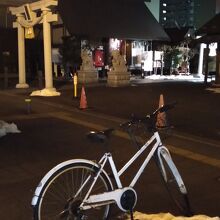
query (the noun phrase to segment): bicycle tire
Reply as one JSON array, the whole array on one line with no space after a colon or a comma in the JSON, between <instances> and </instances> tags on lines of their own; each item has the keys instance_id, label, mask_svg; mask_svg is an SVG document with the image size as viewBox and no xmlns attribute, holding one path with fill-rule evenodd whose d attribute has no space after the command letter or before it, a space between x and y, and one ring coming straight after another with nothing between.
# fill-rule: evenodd
<instances>
[{"instance_id":1,"label":"bicycle tire","mask_svg":"<svg viewBox=\"0 0 220 220\"><path fill-rule=\"evenodd\" d=\"M107 220L109 215L110 209L110 205L107 205L100 207L87 210L82 213L76 212L77 207L87 192L90 185L82 192L73 200L73 196L79 188L75 188L81 185L83 181L87 177L91 174L92 175L97 174L98 167L88 163L80 162L69 164L59 169L54 173L51 176L47 181L42 189L37 202L34 207L34 220L43 220L70 219L77 220L84 219L95 220L100 219ZM102 171L91 193L99 193L112 190L112 186L107 177ZM62 213L70 204L71 201L71 213L68 211Z\"/></svg>"},{"instance_id":2,"label":"bicycle tire","mask_svg":"<svg viewBox=\"0 0 220 220\"><path fill-rule=\"evenodd\" d=\"M161 152L156 154L156 163L159 168L162 179L164 184L170 196L170 197L178 209L180 213L181 214L185 216L192 216L193 214L191 210L186 188L183 181L181 176L172 159L169 153L166 148L162 148Z\"/></svg>"}]
</instances>

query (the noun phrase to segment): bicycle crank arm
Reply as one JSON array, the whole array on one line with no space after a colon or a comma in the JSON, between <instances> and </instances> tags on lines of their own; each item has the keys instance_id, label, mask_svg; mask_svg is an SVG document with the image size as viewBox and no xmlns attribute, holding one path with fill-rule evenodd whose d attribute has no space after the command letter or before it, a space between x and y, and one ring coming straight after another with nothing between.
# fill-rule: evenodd
<instances>
[{"instance_id":1,"label":"bicycle crank arm","mask_svg":"<svg viewBox=\"0 0 220 220\"><path fill-rule=\"evenodd\" d=\"M92 208L96 208L107 205L114 204L115 202L114 200L110 200L108 201L104 201L95 203L91 203L87 204L86 202L81 205L80 208L82 210L87 210Z\"/></svg>"},{"instance_id":2,"label":"bicycle crank arm","mask_svg":"<svg viewBox=\"0 0 220 220\"><path fill-rule=\"evenodd\" d=\"M80 208L83 210L85 210L91 208L102 206L107 204L116 203L119 208L124 212L132 210L136 204L137 199L137 195L134 189L129 187L124 187L126 188L118 189L117 189L113 191L102 193L103 194L92 195L86 200L81 204Z\"/></svg>"}]
</instances>

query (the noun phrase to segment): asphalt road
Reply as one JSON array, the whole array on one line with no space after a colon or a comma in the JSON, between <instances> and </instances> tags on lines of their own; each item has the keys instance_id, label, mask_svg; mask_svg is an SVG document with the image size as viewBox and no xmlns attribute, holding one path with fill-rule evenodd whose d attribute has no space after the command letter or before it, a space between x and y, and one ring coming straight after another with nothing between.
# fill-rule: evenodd
<instances>
[{"instance_id":1,"label":"asphalt road","mask_svg":"<svg viewBox=\"0 0 220 220\"><path fill-rule=\"evenodd\" d=\"M98 130L108 127L116 127L121 122L127 119L132 112L142 115L150 112L158 106L159 96L163 92L166 102L178 101L178 106L168 114L170 122L174 125L174 129L162 135L172 154L174 160L181 174L188 189L190 200L195 214L205 214L211 216L220 216L220 162L219 121L220 94L214 94L204 90L203 86L198 84L166 84L152 84L122 88L111 88L103 86L86 86L86 92L89 108L84 111L78 110L79 100L72 100L72 94L71 85L57 85L62 92L61 97L32 97L31 114L28 114L24 100L30 94L30 90L17 90L11 89L0 92L0 119L9 122L15 122L22 133L18 134L10 134L0 139L0 195L0 219L9 220L31 220L32 212L30 205L32 195L38 183L45 173L59 162L73 158L83 158L98 160L105 150L102 145L93 145L86 140L85 133L92 129ZM178 213L171 203L165 188L162 184L155 164L151 162L136 186L138 194L138 203L136 207L138 211L150 213L167 212ZM122 166L135 151L135 147L119 132L111 138L111 150L118 167ZM132 173L136 172L137 164L129 170L129 174L122 179L125 184L131 179ZM112 220L122 213L115 209Z\"/></svg>"}]
</instances>

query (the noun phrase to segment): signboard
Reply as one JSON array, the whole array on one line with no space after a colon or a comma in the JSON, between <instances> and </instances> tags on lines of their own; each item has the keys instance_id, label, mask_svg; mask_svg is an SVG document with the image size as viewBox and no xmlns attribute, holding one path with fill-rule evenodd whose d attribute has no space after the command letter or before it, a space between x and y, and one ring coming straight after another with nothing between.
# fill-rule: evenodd
<instances>
[{"instance_id":1,"label":"signboard","mask_svg":"<svg viewBox=\"0 0 220 220\"><path fill-rule=\"evenodd\" d=\"M96 67L103 67L104 65L104 54L103 50L101 50L97 49L96 51L95 49L94 62Z\"/></svg>"},{"instance_id":2,"label":"signboard","mask_svg":"<svg viewBox=\"0 0 220 220\"><path fill-rule=\"evenodd\" d=\"M146 51L145 53L144 66L143 67L144 71L152 71L153 69L153 51Z\"/></svg>"}]
</instances>

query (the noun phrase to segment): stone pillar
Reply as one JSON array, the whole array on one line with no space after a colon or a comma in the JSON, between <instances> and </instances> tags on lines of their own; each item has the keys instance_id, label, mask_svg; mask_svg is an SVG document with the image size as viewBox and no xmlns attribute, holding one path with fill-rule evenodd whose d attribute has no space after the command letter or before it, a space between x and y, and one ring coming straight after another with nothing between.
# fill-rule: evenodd
<instances>
[{"instance_id":1,"label":"stone pillar","mask_svg":"<svg viewBox=\"0 0 220 220\"><path fill-rule=\"evenodd\" d=\"M204 52L205 44L203 43L201 43L200 46L199 60L198 67L198 74L201 75L203 74L203 62Z\"/></svg>"},{"instance_id":2,"label":"stone pillar","mask_svg":"<svg viewBox=\"0 0 220 220\"><path fill-rule=\"evenodd\" d=\"M23 15L19 14L17 16L18 23L17 21L18 38L18 56L19 74L19 82L16 86L16 88L28 88L29 86L30 85L26 84L26 76L25 59L25 44L24 29L20 23L20 21L23 17Z\"/></svg>"},{"instance_id":3,"label":"stone pillar","mask_svg":"<svg viewBox=\"0 0 220 220\"><path fill-rule=\"evenodd\" d=\"M51 40L51 28L50 24L48 20L48 15L50 15L50 9L46 8L44 8L42 9L43 17L43 30L44 48L44 53L45 81L45 89L38 91L36 91L32 92L31 96L59 96L60 94L60 93L56 91L56 90L53 86L53 82L52 63L52 59Z\"/></svg>"},{"instance_id":4,"label":"stone pillar","mask_svg":"<svg viewBox=\"0 0 220 220\"><path fill-rule=\"evenodd\" d=\"M108 74L108 76L107 85L111 87L115 87L128 86L130 83L130 73L126 71L122 72L110 71Z\"/></svg>"},{"instance_id":5,"label":"stone pillar","mask_svg":"<svg viewBox=\"0 0 220 220\"><path fill-rule=\"evenodd\" d=\"M130 83L130 72L127 71L127 67L126 67L124 58L120 53L118 50L114 50L116 51L112 51L112 57L113 55L112 64L113 65L112 67L108 74L107 85L111 87L128 86Z\"/></svg>"},{"instance_id":6,"label":"stone pillar","mask_svg":"<svg viewBox=\"0 0 220 220\"><path fill-rule=\"evenodd\" d=\"M50 24L47 20L47 14L50 10L49 9L45 9L43 12L43 28L44 46L44 54L45 72L45 88L48 89L53 89L53 83L52 66L52 61L51 40L51 28Z\"/></svg>"},{"instance_id":7,"label":"stone pillar","mask_svg":"<svg viewBox=\"0 0 220 220\"><path fill-rule=\"evenodd\" d=\"M209 73L208 66L208 61L210 48L209 50L209 44L207 44L206 48L204 50L204 56L205 60L204 58L205 64L205 69L204 67L205 71L204 69L205 73L204 84L207 85L208 81L208 71Z\"/></svg>"},{"instance_id":8,"label":"stone pillar","mask_svg":"<svg viewBox=\"0 0 220 220\"><path fill-rule=\"evenodd\" d=\"M93 83L98 82L98 74L96 69L93 64L93 62L92 55L90 54L91 52L85 49L82 49L81 54L82 61L82 65L80 66L80 70L78 72L78 82L81 83Z\"/></svg>"},{"instance_id":9,"label":"stone pillar","mask_svg":"<svg viewBox=\"0 0 220 220\"><path fill-rule=\"evenodd\" d=\"M81 83L85 84L88 83L93 83L98 82L98 74L96 70L79 70L78 73L78 82Z\"/></svg>"},{"instance_id":10,"label":"stone pillar","mask_svg":"<svg viewBox=\"0 0 220 220\"><path fill-rule=\"evenodd\" d=\"M216 52L216 73L215 86L216 86L220 87L220 43L218 43L218 46Z\"/></svg>"}]
</instances>

